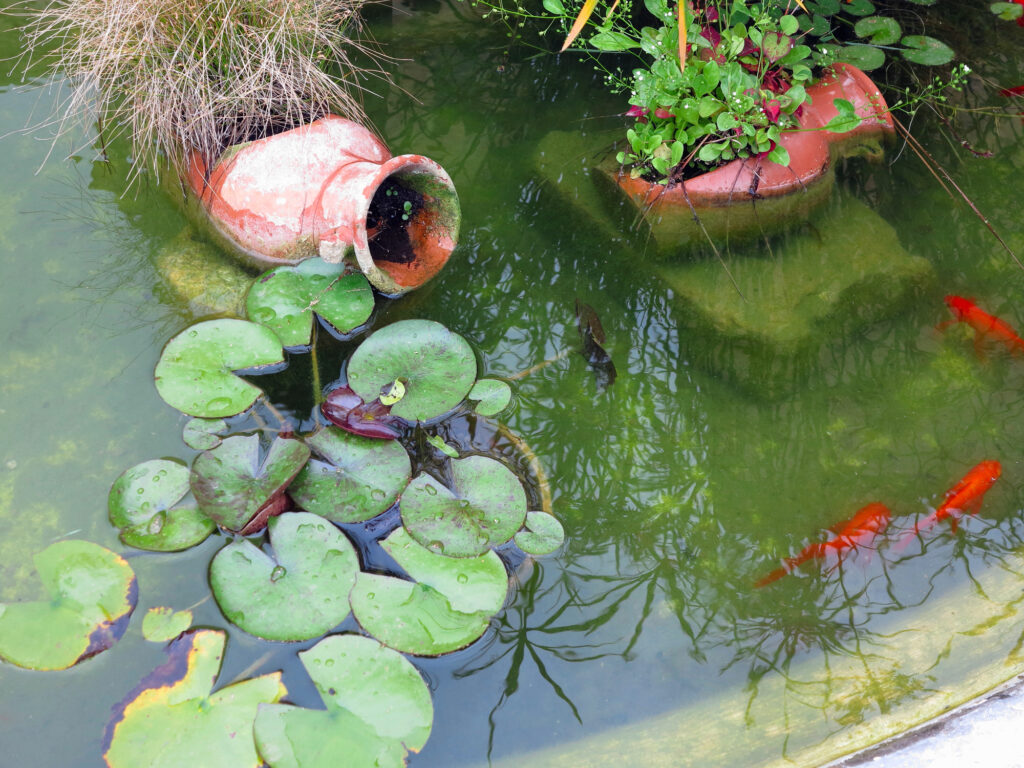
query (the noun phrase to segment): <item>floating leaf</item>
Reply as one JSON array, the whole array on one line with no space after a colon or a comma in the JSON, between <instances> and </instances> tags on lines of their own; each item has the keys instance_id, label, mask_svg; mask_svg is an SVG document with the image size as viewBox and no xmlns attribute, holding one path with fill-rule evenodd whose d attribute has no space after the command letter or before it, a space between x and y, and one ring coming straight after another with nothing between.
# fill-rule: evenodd
<instances>
[{"instance_id":1,"label":"floating leaf","mask_svg":"<svg viewBox=\"0 0 1024 768\"><path fill-rule=\"evenodd\" d=\"M338 386L329 392L321 406L322 414L333 424L350 433L373 439L393 440L400 436L407 422L391 413L391 407L376 399L368 403L348 386Z\"/></svg>"},{"instance_id":2,"label":"floating leaf","mask_svg":"<svg viewBox=\"0 0 1024 768\"><path fill-rule=\"evenodd\" d=\"M191 626L193 619L192 611L186 610L175 612L172 608L160 606L149 609L143 619L142 626L142 634L145 639L152 642L165 642L175 638Z\"/></svg>"},{"instance_id":3,"label":"floating leaf","mask_svg":"<svg viewBox=\"0 0 1024 768\"><path fill-rule=\"evenodd\" d=\"M470 401L478 401L475 410L482 415L487 416L495 415L505 409L511 400L512 392L508 384L503 380L485 378L477 381L472 388L467 396Z\"/></svg>"},{"instance_id":4,"label":"floating leaf","mask_svg":"<svg viewBox=\"0 0 1024 768\"><path fill-rule=\"evenodd\" d=\"M881 67L885 62L885 54L883 50L872 46L856 44L840 47L835 54L836 60L851 64L865 71L870 71Z\"/></svg>"},{"instance_id":5,"label":"floating leaf","mask_svg":"<svg viewBox=\"0 0 1024 768\"><path fill-rule=\"evenodd\" d=\"M34 556L34 564L50 600L44 601L0 604L0 658L21 667L43 670L65 669L112 646L123 635L137 599L137 583L132 569L123 558L97 544L74 540L55 543Z\"/></svg>"},{"instance_id":6,"label":"floating leaf","mask_svg":"<svg viewBox=\"0 0 1024 768\"><path fill-rule=\"evenodd\" d=\"M552 553L560 547L564 541L564 529L558 520L552 515L542 512L527 512L524 529L517 533L514 538L516 544L524 553L532 555L544 555Z\"/></svg>"},{"instance_id":7,"label":"floating leaf","mask_svg":"<svg viewBox=\"0 0 1024 768\"><path fill-rule=\"evenodd\" d=\"M412 480L402 496L400 506L403 521L410 534L423 545L436 552L452 557L467 557L481 554L491 547L507 542L523 524L526 511L526 497L520 481L503 463L485 456L476 455L451 461L454 489L448 489L430 475L422 473Z\"/></svg>"},{"instance_id":8,"label":"floating leaf","mask_svg":"<svg viewBox=\"0 0 1024 768\"><path fill-rule=\"evenodd\" d=\"M902 35L902 30L899 24L895 19L885 16L871 16L858 20L854 27L855 34L859 37L869 39L874 45L890 45L896 43Z\"/></svg>"},{"instance_id":9,"label":"floating leaf","mask_svg":"<svg viewBox=\"0 0 1024 768\"><path fill-rule=\"evenodd\" d=\"M876 8L870 0L847 0L842 6L843 10L851 15L858 16L870 16L876 12Z\"/></svg>"},{"instance_id":10,"label":"floating leaf","mask_svg":"<svg viewBox=\"0 0 1024 768\"><path fill-rule=\"evenodd\" d=\"M205 419L196 417L189 420L186 424L183 431L183 440L191 448L202 451L214 448L221 443L222 439L219 433L227 430L227 423L222 419Z\"/></svg>"},{"instance_id":11,"label":"floating leaf","mask_svg":"<svg viewBox=\"0 0 1024 768\"><path fill-rule=\"evenodd\" d=\"M196 545L206 539L216 528L214 522L199 510L194 503L175 507L189 492L189 469L181 463L169 460L151 460L127 469L113 484L108 499L108 510L110 522L121 530L121 540L130 546L153 551L179 551Z\"/></svg>"},{"instance_id":12,"label":"floating leaf","mask_svg":"<svg viewBox=\"0 0 1024 768\"><path fill-rule=\"evenodd\" d=\"M436 448L450 458L459 458L459 452L447 443L438 435L428 435L426 439L428 443Z\"/></svg>"},{"instance_id":13,"label":"floating leaf","mask_svg":"<svg viewBox=\"0 0 1024 768\"><path fill-rule=\"evenodd\" d=\"M233 371L270 366L283 362L284 358L279 339L271 330L261 325L237 319L220 319L197 323L171 339L165 347L155 370L155 381L159 394L168 404L189 415L211 418L235 415L249 408L261 394L261 390L238 377Z\"/></svg>"},{"instance_id":14,"label":"floating leaf","mask_svg":"<svg viewBox=\"0 0 1024 768\"><path fill-rule=\"evenodd\" d=\"M259 705L277 702L287 693L278 672L239 682L213 693L211 689L219 673L225 645L225 632L212 630L193 630L182 635L167 647L168 661L144 679L115 712L107 731L106 763L111 768L180 768L184 766L202 766L206 768L256 768L261 765L252 736L252 729Z\"/></svg>"},{"instance_id":15,"label":"floating leaf","mask_svg":"<svg viewBox=\"0 0 1024 768\"><path fill-rule=\"evenodd\" d=\"M210 569L210 581L218 605L229 620L251 634L270 640L295 641L318 637L338 625L350 613L347 598L359 567L355 550L344 534L324 518L305 512L284 514L271 520L268 527L274 554L273 558L244 538L226 545L213 559Z\"/></svg>"},{"instance_id":16,"label":"floating leaf","mask_svg":"<svg viewBox=\"0 0 1024 768\"><path fill-rule=\"evenodd\" d=\"M361 522L372 518L391 507L407 484L411 474L411 464L408 454L400 444L393 441L385 442L357 436L329 426L306 438L306 443L321 460L310 460L289 487L289 494L300 507L330 520L343 523Z\"/></svg>"},{"instance_id":17,"label":"floating leaf","mask_svg":"<svg viewBox=\"0 0 1024 768\"><path fill-rule=\"evenodd\" d=\"M305 464L310 454L309 448L299 440L275 438L265 458L260 462L260 443L258 435L237 435L225 439L220 446L199 455L192 465L191 487L202 511L220 525L231 531L242 531L263 512L282 500L284 490Z\"/></svg>"},{"instance_id":18,"label":"floating leaf","mask_svg":"<svg viewBox=\"0 0 1024 768\"><path fill-rule=\"evenodd\" d=\"M433 708L430 692L416 668L404 657L370 638L347 634L327 637L311 648L298 654L325 704L326 711L276 704L261 706L255 724L255 738L260 753L271 768L338 768L340 755L344 755L344 765L353 767L402 768L408 751L418 752L428 740L433 720Z\"/></svg>"},{"instance_id":19,"label":"floating leaf","mask_svg":"<svg viewBox=\"0 0 1024 768\"><path fill-rule=\"evenodd\" d=\"M475 381L477 366L474 353L465 339L436 322L423 320L406 320L397 322L371 334L355 351L349 361L347 372L349 386L366 402L376 399L384 387L399 379L406 385L406 394L391 410L394 415L409 421L428 420L448 412L462 401Z\"/></svg>"},{"instance_id":20,"label":"floating leaf","mask_svg":"<svg viewBox=\"0 0 1024 768\"><path fill-rule=\"evenodd\" d=\"M1013 2L998 2L990 4L990 11L1004 20L1011 21L1020 19L1024 13L1024 5Z\"/></svg>"},{"instance_id":21,"label":"floating leaf","mask_svg":"<svg viewBox=\"0 0 1024 768\"><path fill-rule=\"evenodd\" d=\"M919 35L908 35L903 37L901 44L906 48L901 52L905 59L917 64L933 66L946 64L954 58L954 51L944 43L931 37Z\"/></svg>"},{"instance_id":22,"label":"floating leaf","mask_svg":"<svg viewBox=\"0 0 1024 768\"><path fill-rule=\"evenodd\" d=\"M311 343L314 312L340 334L349 333L366 322L372 313L374 302L372 291L366 278L360 273L344 274L344 264L329 264L318 258L310 258L295 266L279 267L263 275L255 281L249 291L246 302L246 311L249 319L268 327L276 333L285 347L304 347Z\"/></svg>"}]
</instances>

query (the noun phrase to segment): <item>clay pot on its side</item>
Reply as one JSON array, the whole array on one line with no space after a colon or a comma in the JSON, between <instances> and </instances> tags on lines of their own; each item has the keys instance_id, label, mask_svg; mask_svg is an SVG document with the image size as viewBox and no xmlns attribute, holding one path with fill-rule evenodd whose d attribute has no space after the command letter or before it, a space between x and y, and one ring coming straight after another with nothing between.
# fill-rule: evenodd
<instances>
[{"instance_id":1,"label":"clay pot on its side","mask_svg":"<svg viewBox=\"0 0 1024 768\"><path fill-rule=\"evenodd\" d=\"M790 153L790 166L782 166L761 158L737 159L707 173L670 187L635 178L610 159L595 170L595 181L620 208L624 197L628 200L625 220L635 224L638 215L648 224L659 254L668 255L707 240L700 224L711 238L757 235L804 216L828 198L834 183L834 163L842 157L859 156L878 161L883 156L882 141L894 135L894 123L882 96L867 74L849 64L839 63L830 68L818 83L806 89L812 101L804 106L799 122L804 131L784 131L779 142ZM852 102L863 121L854 131L838 134L822 129L837 113L832 101L838 97Z\"/></svg>"},{"instance_id":2,"label":"clay pot on its side","mask_svg":"<svg viewBox=\"0 0 1024 768\"><path fill-rule=\"evenodd\" d=\"M418 155L391 156L385 145L361 124L330 115L305 126L227 149L209 169L198 152L193 153L184 186L186 210L210 236L248 265L260 269L293 264L317 255L334 264L352 255L373 286L387 295L401 294L423 285L441 270L455 247L461 217L457 194L449 175L434 161Z\"/></svg>"}]
</instances>

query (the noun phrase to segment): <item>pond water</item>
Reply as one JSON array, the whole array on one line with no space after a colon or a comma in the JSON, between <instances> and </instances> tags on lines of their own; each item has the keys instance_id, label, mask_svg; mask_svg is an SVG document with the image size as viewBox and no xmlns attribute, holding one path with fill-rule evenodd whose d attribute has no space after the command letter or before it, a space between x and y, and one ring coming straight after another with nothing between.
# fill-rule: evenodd
<instances>
[{"instance_id":1,"label":"pond water","mask_svg":"<svg viewBox=\"0 0 1024 768\"><path fill-rule=\"evenodd\" d=\"M971 297L1018 328L1024 327L1024 274L965 204L951 200L909 150L890 149L891 166L845 165L829 210L810 227L763 246L726 248L722 257L746 287L786 278L782 264L792 253L810 264L824 253L854 279L879 273L848 296L825 284L816 295L829 309L803 316L802 333L835 337L803 356L772 348L755 362L726 355L687 301L696 282L717 292L718 333L743 322L785 335L772 304L744 306L715 257L691 274L645 261L641 246L605 241L586 218L574 219L538 171L538 149L552 130L592 136L614 126L623 107L587 64L549 57L506 56L503 39L460 4L425 4L378 18L373 33L396 57L396 87L380 86L367 109L392 151L430 155L450 172L460 193L464 222L459 248L443 274L428 287L377 311L376 326L407 316L437 320L471 340L486 374L505 377L554 360L519 379L506 424L529 443L546 468L568 542L561 552L521 571L509 604L482 640L459 653L415 662L433 689L434 733L411 766L476 765L526 759L541 765L766 765L786 759L810 765L946 707L1020 671L1024 569L1024 361L993 348L980 359L964 326L937 332L947 292ZM51 144L17 130L44 116L65 85L25 91L6 69L0 79L3 186L0 190L0 299L5 363L0 369L0 521L0 600L30 599L38 593L30 556L59 538L82 538L124 551L106 517L107 489L124 468L153 457L192 458L180 435L185 419L157 396L151 374L164 342L199 316L170 292L158 264L184 225L172 204L153 189L123 196L125 165L99 163L81 136ZM264 643L228 625L209 596L206 567L224 539L176 555L128 554L141 584L136 620L116 648L65 672L41 673L0 666L0 736L6 763L40 768L102 765L101 740L112 707L165 656L138 633L138 619L150 605L196 606L196 623L230 631L221 683L282 668L293 702L316 707L316 694L294 655L309 644ZM1003 475L956 536L943 524L902 552L861 553L830 572L811 564L761 590L753 582L870 501L889 504L896 533L940 504L943 492L984 458L1002 461ZM1020 120L977 117L957 124L967 140L997 154L989 160L958 152L922 118L915 131L1015 251L1024 254L1017 199L1024 155ZM1024 82L1017 26L985 21L984 76L1004 87ZM578 351L575 301L592 305L601 318L618 378L603 387ZM282 411L308 412L314 395L308 356L301 356L269 387ZM341 354L327 340L319 365L327 382ZM913 265L895 293L883 275L896 262ZM968 105L997 104L999 95L976 86ZM833 229L834 214L858 215L863 227ZM17 53L17 39L5 33L0 52Z\"/></svg>"}]
</instances>

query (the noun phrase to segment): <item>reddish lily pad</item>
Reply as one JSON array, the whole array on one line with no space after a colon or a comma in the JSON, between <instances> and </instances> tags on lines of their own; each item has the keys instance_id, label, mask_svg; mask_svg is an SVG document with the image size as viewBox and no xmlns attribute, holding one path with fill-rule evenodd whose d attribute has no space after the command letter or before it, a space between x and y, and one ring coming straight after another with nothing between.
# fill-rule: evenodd
<instances>
[{"instance_id":1,"label":"reddish lily pad","mask_svg":"<svg viewBox=\"0 0 1024 768\"><path fill-rule=\"evenodd\" d=\"M239 539L225 546L213 559L210 569L210 581L218 605L229 620L251 634L270 640L289 641L305 640L324 634L345 619L349 612L348 595L359 569L358 558L352 545L341 531L322 517L304 512L284 514L271 520L268 527L274 553L272 557L245 539Z\"/></svg>"},{"instance_id":2,"label":"reddish lily pad","mask_svg":"<svg viewBox=\"0 0 1024 768\"><path fill-rule=\"evenodd\" d=\"M477 381L466 397L471 401L478 401L474 409L482 415L487 416L495 415L505 409L511 400L512 390L504 380L484 378Z\"/></svg>"},{"instance_id":3,"label":"reddish lily pad","mask_svg":"<svg viewBox=\"0 0 1024 768\"><path fill-rule=\"evenodd\" d=\"M320 459L311 459L289 487L289 494L301 508L336 522L349 523L368 520L392 507L411 476L411 464L408 454L399 443L392 441L384 442L354 435L329 426L306 438L306 443Z\"/></svg>"},{"instance_id":4,"label":"reddish lily pad","mask_svg":"<svg viewBox=\"0 0 1024 768\"><path fill-rule=\"evenodd\" d=\"M515 544L525 553L532 555L544 555L552 553L560 547L564 541L564 529L558 520L552 515L542 512L533 511L527 513L524 529L517 533L514 537Z\"/></svg>"},{"instance_id":5,"label":"reddish lily pad","mask_svg":"<svg viewBox=\"0 0 1024 768\"><path fill-rule=\"evenodd\" d=\"M65 669L112 646L123 635L137 600L137 584L133 571L124 559L99 545L84 541L61 541L50 546L35 556L34 565L51 600L46 601L0 604L0 658L21 667L44 670Z\"/></svg>"},{"instance_id":6,"label":"reddish lily pad","mask_svg":"<svg viewBox=\"0 0 1024 768\"><path fill-rule=\"evenodd\" d=\"M161 459L144 462L125 471L113 484L108 499L108 512L111 523L121 529L121 540L130 546L153 551L179 551L196 545L205 540L216 528L214 522L199 510L194 503L179 504L189 492L189 469L179 462Z\"/></svg>"},{"instance_id":7,"label":"reddish lily pad","mask_svg":"<svg viewBox=\"0 0 1024 768\"><path fill-rule=\"evenodd\" d=\"M225 632L213 630L193 630L182 635L168 646L168 661L144 679L117 710L107 729L105 760L109 768L180 768L184 766L202 766L206 768L256 768L262 764L251 735L259 704L277 703L287 692L277 672L233 684L215 692L211 690L220 670L226 639Z\"/></svg>"},{"instance_id":8,"label":"reddish lily pad","mask_svg":"<svg viewBox=\"0 0 1024 768\"><path fill-rule=\"evenodd\" d=\"M279 267L261 276L250 288L246 302L246 311L249 319L267 326L276 333L285 347L291 348L308 346L311 342L314 312L340 334L349 333L366 322L372 313L374 302L372 291L366 278L360 273L345 274L345 266L341 264L329 264L318 258L310 258L293 267Z\"/></svg>"},{"instance_id":9,"label":"reddish lily pad","mask_svg":"<svg viewBox=\"0 0 1024 768\"><path fill-rule=\"evenodd\" d=\"M366 402L348 386L339 386L330 391L321 406L322 414L333 424L350 433L364 437L385 440L393 440L399 437L407 422L391 413L392 407L376 399Z\"/></svg>"},{"instance_id":10,"label":"reddish lily pad","mask_svg":"<svg viewBox=\"0 0 1024 768\"><path fill-rule=\"evenodd\" d=\"M145 639L152 642L165 642L175 638L191 626L193 619L192 611L184 610L176 612L172 608L160 606L149 609L143 619L142 626L142 634Z\"/></svg>"},{"instance_id":11,"label":"reddish lily pad","mask_svg":"<svg viewBox=\"0 0 1024 768\"><path fill-rule=\"evenodd\" d=\"M405 386L404 396L392 406L391 412L396 416L409 421L428 420L450 411L464 399L476 379L477 365L474 353L466 340L438 323L424 320L403 320L372 333L356 350L349 361L347 372L349 387L366 402L376 399L385 388L400 380Z\"/></svg>"},{"instance_id":12,"label":"reddish lily pad","mask_svg":"<svg viewBox=\"0 0 1024 768\"><path fill-rule=\"evenodd\" d=\"M340 754L345 756L344 765L353 767L402 768L408 751L418 752L426 742L432 726L433 710L430 692L419 673L407 659L373 639L355 635L335 635L326 638L312 648L298 654L325 704L327 710L313 710L278 704L261 706L255 724L255 737L259 752L272 768L337 768Z\"/></svg>"},{"instance_id":13,"label":"reddish lily pad","mask_svg":"<svg viewBox=\"0 0 1024 768\"><path fill-rule=\"evenodd\" d=\"M234 371L268 367L281 363L284 359L280 341L274 332L262 325L235 319L219 319L197 323L171 339L164 348L155 371L155 381L159 394L168 404L189 415L210 418L232 416L249 408L261 394L261 390L235 375Z\"/></svg>"},{"instance_id":14,"label":"reddish lily pad","mask_svg":"<svg viewBox=\"0 0 1024 768\"><path fill-rule=\"evenodd\" d=\"M304 466L310 455L309 447L295 439L276 438L262 462L260 458L260 443L258 435L237 435L225 439L219 446L198 456L192 465L191 488L201 510L218 524L230 531L242 531L265 510L270 509L282 499L284 490Z\"/></svg>"},{"instance_id":15,"label":"reddish lily pad","mask_svg":"<svg viewBox=\"0 0 1024 768\"><path fill-rule=\"evenodd\" d=\"M454 488L450 489L428 474L422 473L413 479L402 496L400 506L403 521L407 530L419 543L438 553L451 557L466 557L478 555L511 539L523 524L527 509L525 493L517 477L502 462L483 456L476 455L451 461Z\"/></svg>"}]
</instances>

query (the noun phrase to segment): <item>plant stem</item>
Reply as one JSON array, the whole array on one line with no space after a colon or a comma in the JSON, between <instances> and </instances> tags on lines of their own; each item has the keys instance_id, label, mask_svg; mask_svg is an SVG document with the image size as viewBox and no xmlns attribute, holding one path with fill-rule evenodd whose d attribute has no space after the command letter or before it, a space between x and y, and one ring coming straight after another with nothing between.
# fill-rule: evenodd
<instances>
[{"instance_id":1,"label":"plant stem","mask_svg":"<svg viewBox=\"0 0 1024 768\"><path fill-rule=\"evenodd\" d=\"M530 469L536 479L541 500L542 511L553 516L552 505L552 500L549 480L537 456L527 443L502 423L497 422L498 431L504 437L511 442L516 449L527 459Z\"/></svg>"}]
</instances>

